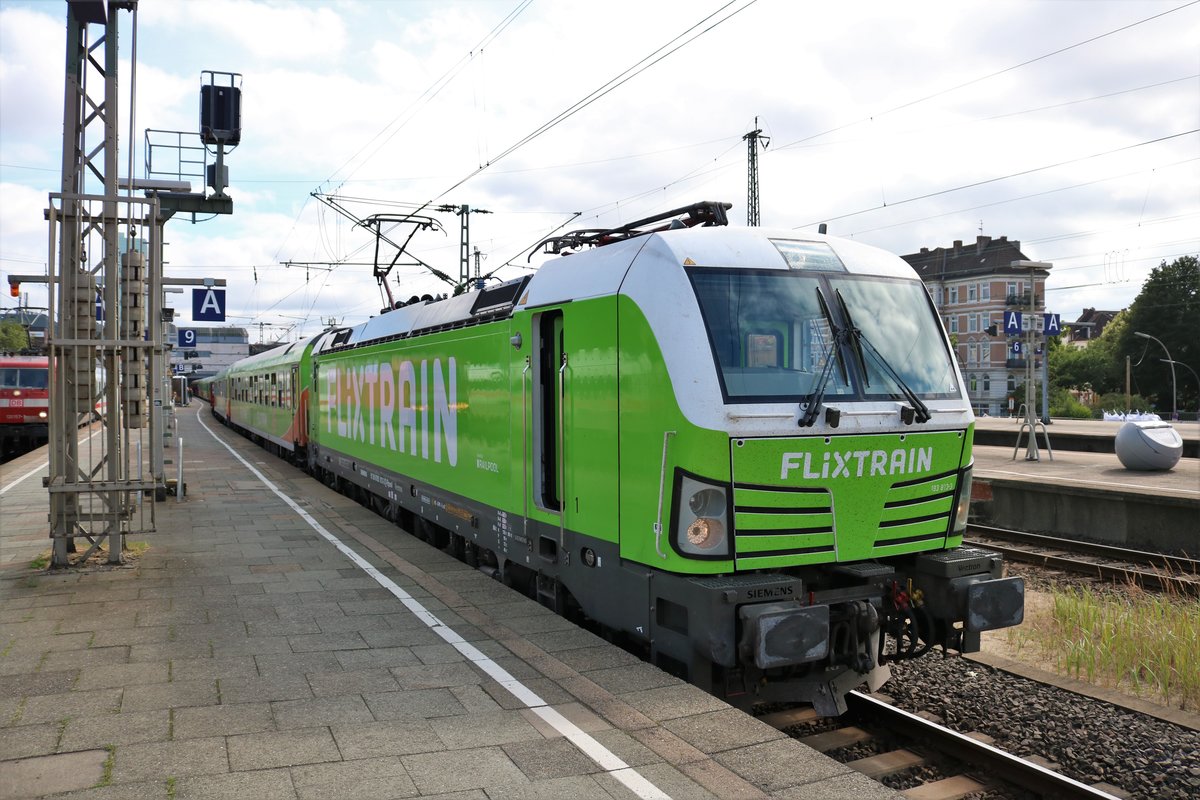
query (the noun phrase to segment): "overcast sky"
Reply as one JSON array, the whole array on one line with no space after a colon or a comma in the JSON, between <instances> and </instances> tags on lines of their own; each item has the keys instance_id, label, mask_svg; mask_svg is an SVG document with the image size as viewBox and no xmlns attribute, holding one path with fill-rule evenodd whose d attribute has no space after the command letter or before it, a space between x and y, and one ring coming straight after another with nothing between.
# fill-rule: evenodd
<instances>
[{"instance_id":1,"label":"overcast sky","mask_svg":"<svg viewBox=\"0 0 1200 800\"><path fill-rule=\"evenodd\" d=\"M178 217L166 225L168 277L224 277L229 283L229 323L252 328L252 341L313 334L331 317L348 325L377 313L383 301L371 273L372 239L310 194L336 195L353 214L402 213L430 201L489 210L470 216L472 245L484 254L483 270L505 278L523 274L528 248L557 228L610 226L699 200L728 200L735 224L746 222L746 134L757 122L770 144L760 152L761 223L803 233L828 220L831 232L903 254L986 235L1020 240L1027 258L1053 262L1048 306L1072 320L1086 307L1127 307L1154 265L1200 249L1200 5L1182 0L1037 0L1029 2L800 2L796 0L664 1L478 0L471 2L141 0L137 14L136 141L128 143L133 14L121 11L122 173L133 145L136 177L144 177L143 129L195 132L202 70L241 73L243 142L227 159L235 213L195 223ZM60 182L66 3L0 1L0 272L43 273L47 259L44 208ZM445 230L417 232L410 252L443 272L458 275L459 219L435 213ZM421 267L397 267L389 284L397 298L446 290ZM45 290L25 283L30 305L45 305ZM285 261L339 263L337 267L284 267ZM178 323L189 324L190 310L178 299Z\"/></svg>"}]
</instances>

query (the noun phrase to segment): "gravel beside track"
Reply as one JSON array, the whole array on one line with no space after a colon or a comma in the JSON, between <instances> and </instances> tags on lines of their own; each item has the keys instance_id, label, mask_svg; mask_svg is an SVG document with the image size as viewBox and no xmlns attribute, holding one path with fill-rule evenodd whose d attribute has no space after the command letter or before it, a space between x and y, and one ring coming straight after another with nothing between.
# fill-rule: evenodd
<instances>
[{"instance_id":1,"label":"gravel beside track","mask_svg":"<svg viewBox=\"0 0 1200 800\"><path fill-rule=\"evenodd\" d=\"M977 731L993 736L996 746L1021 757L1037 755L1060 764L1064 773L1084 783L1107 782L1145 800L1189 800L1200 796L1200 732L955 657L944 658L932 653L924 658L892 665L893 679L882 689L906 710L932 712L948 726L963 733Z\"/></svg>"}]
</instances>

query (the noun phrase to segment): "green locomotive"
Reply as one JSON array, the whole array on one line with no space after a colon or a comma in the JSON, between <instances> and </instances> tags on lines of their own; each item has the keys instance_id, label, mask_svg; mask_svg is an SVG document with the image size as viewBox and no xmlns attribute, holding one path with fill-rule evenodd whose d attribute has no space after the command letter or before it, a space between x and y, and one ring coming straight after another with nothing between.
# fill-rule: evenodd
<instances>
[{"instance_id":1,"label":"green locomotive","mask_svg":"<svg viewBox=\"0 0 1200 800\"><path fill-rule=\"evenodd\" d=\"M918 655L933 646L978 650L981 631L1018 624L1023 616L1023 582L1003 576L1000 556L962 545L971 485L973 415L939 316L922 284L903 260L872 247L823 235L725 226L725 204L702 203L615 229L574 232L545 242L553 257L531 276L441 300L410 303L354 327L338 329L242 361L201 387L218 415L432 543L445 548L557 610L625 635L654 663L736 704L779 699L809 701L825 714L844 711L843 694L864 682L873 688L886 681L888 660Z\"/></svg>"}]
</instances>

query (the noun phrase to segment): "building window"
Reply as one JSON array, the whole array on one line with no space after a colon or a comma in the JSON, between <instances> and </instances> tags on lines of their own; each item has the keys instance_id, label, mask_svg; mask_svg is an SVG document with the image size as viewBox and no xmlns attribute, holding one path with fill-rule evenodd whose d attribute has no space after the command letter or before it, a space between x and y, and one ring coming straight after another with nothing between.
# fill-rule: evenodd
<instances>
[{"instance_id":1,"label":"building window","mask_svg":"<svg viewBox=\"0 0 1200 800\"><path fill-rule=\"evenodd\" d=\"M1008 281L1007 284L1007 289L1006 289L1008 297L1016 297L1018 294L1018 285L1016 281Z\"/></svg>"},{"instance_id":2,"label":"building window","mask_svg":"<svg viewBox=\"0 0 1200 800\"><path fill-rule=\"evenodd\" d=\"M958 302L958 287L953 286L948 288L948 305L956 305Z\"/></svg>"},{"instance_id":3,"label":"building window","mask_svg":"<svg viewBox=\"0 0 1200 800\"><path fill-rule=\"evenodd\" d=\"M1010 373L1007 377L1007 389L1009 393L1014 392L1016 387L1016 383L1015 376Z\"/></svg>"},{"instance_id":4,"label":"building window","mask_svg":"<svg viewBox=\"0 0 1200 800\"><path fill-rule=\"evenodd\" d=\"M978 389L978 385L977 377L973 372L969 377L969 391L973 394L977 393Z\"/></svg>"},{"instance_id":5,"label":"building window","mask_svg":"<svg viewBox=\"0 0 1200 800\"><path fill-rule=\"evenodd\" d=\"M957 315L953 315L949 318L950 328L950 333L954 334L958 333L959 327L958 323L959 319Z\"/></svg>"},{"instance_id":6,"label":"building window","mask_svg":"<svg viewBox=\"0 0 1200 800\"><path fill-rule=\"evenodd\" d=\"M978 345L973 342L968 345L968 365L975 365L978 360Z\"/></svg>"},{"instance_id":7,"label":"building window","mask_svg":"<svg viewBox=\"0 0 1200 800\"><path fill-rule=\"evenodd\" d=\"M990 392L990 374L984 373L982 382L983 390L985 394Z\"/></svg>"},{"instance_id":8,"label":"building window","mask_svg":"<svg viewBox=\"0 0 1200 800\"><path fill-rule=\"evenodd\" d=\"M984 342L981 348L981 366L989 366L991 362L991 352L992 346L991 342Z\"/></svg>"},{"instance_id":9,"label":"building window","mask_svg":"<svg viewBox=\"0 0 1200 800\"><path fill-rule=\"evenodd\" d=\"M976 302L977 298L977 284L971 284L967 287L968 293L967 302Z\"/></svg>"},{"instance_id":10,"label":"building window","mask_svg":"<svg viewBox=\"0 0 1200 800\"><path fill-rule=\"evenodd\" d=\"M986 302L990 300L990 283L980 283L979 292L979 299Z\"/></svg>"},{"instance_id":11,"label":"building window","mask_svg":"<svg viewBox=\"0 0 1200 800\"><path fill-rule=\"evenodd\" d=\"M978 332L978 316L974 314L967 315L968 333L974 333Z\"/></svg>"}]
</instances>

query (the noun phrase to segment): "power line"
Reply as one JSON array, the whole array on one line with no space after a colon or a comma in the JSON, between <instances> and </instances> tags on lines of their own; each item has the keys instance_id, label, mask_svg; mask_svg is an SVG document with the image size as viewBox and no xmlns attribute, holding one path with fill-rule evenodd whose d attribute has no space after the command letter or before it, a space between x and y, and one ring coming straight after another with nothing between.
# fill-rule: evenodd
<instances>
[{"instance_id":1,"label":"power line","mask_svg":"<svg viewBox=\"0 0 1200 800\"><path fill-rule=\"evenodd\" d=\"M941 190L848 213L820 220L822 222L831 222L879 210L985 185L1046 170L1081 162L1193 134L1200 132L1199 128L1102 152L1016 172L1001 176ZM793 230L817 224L816 221L793 227Z\"/></svg>"},{"instance_id":2,"label":"power line","mask_svg":"<svg viewBox=\"0 0 1200 800\"><path fill-rule=\"evenodd\" d=\"M1145 169L1122 174L1065 186L954 210L861 230L848 234L851 238L865 234L904 226L939 218L1034 198L1130 177L1145 172ZM1200 158L1191 158L1158 166L1152 169L1163 169L1178 166L1200 160ZM1026 243L1040 242L1046 240L1030 240Z\"/></svg>"},{"instance_id":3,"label":"power line","mask_svg":"<svg viewBox=\"0 0 1200 800\"><path fill-rule=\"evenodd\" d=\"M488 162L474 170L427 203L431 204L478 175L499 161L515 152L630 80L730 19L755 4L759 0L739 0L746 3L679 44L674 44L740 1L731 0L619 74L568 107L508 147Z\"/></svg>"},{"instance_id":4,"label":"power line","mask_svg":"<svg viewBox=\"0 0 1200 800\"><path fill-rule=\"evenodd\" d=\"M325 182L330 182L337 173L348 166L375 142L381 140L371 152L370 156L376 153L414 118L417 112L431 101L455 79L470 62L476 52L481 50L497 38L531 4L533 0L523 0L487 33L467 54L428 87L421 95L398 114L373 137L327 178ZM369 156L363 159L363 164L368 160ZM395 129L388 133L394 125Z\"/></svg>"},{"instance_id":5,"label":"power line","mask_svg":"<svg viewBox=\"0 0 1200 800\"><path fill-rule=\"evenodd\" d=\"M1188 3L1076 43L979 77L920 98L915 99L855 121L779 146L776 150L786 149L817 138L867 122L873 121L881 117L958 90L1068 51L1113 35L1178 11L1195 4L1200 0L1193 0Z\"/></svg>"}]
</instances>

